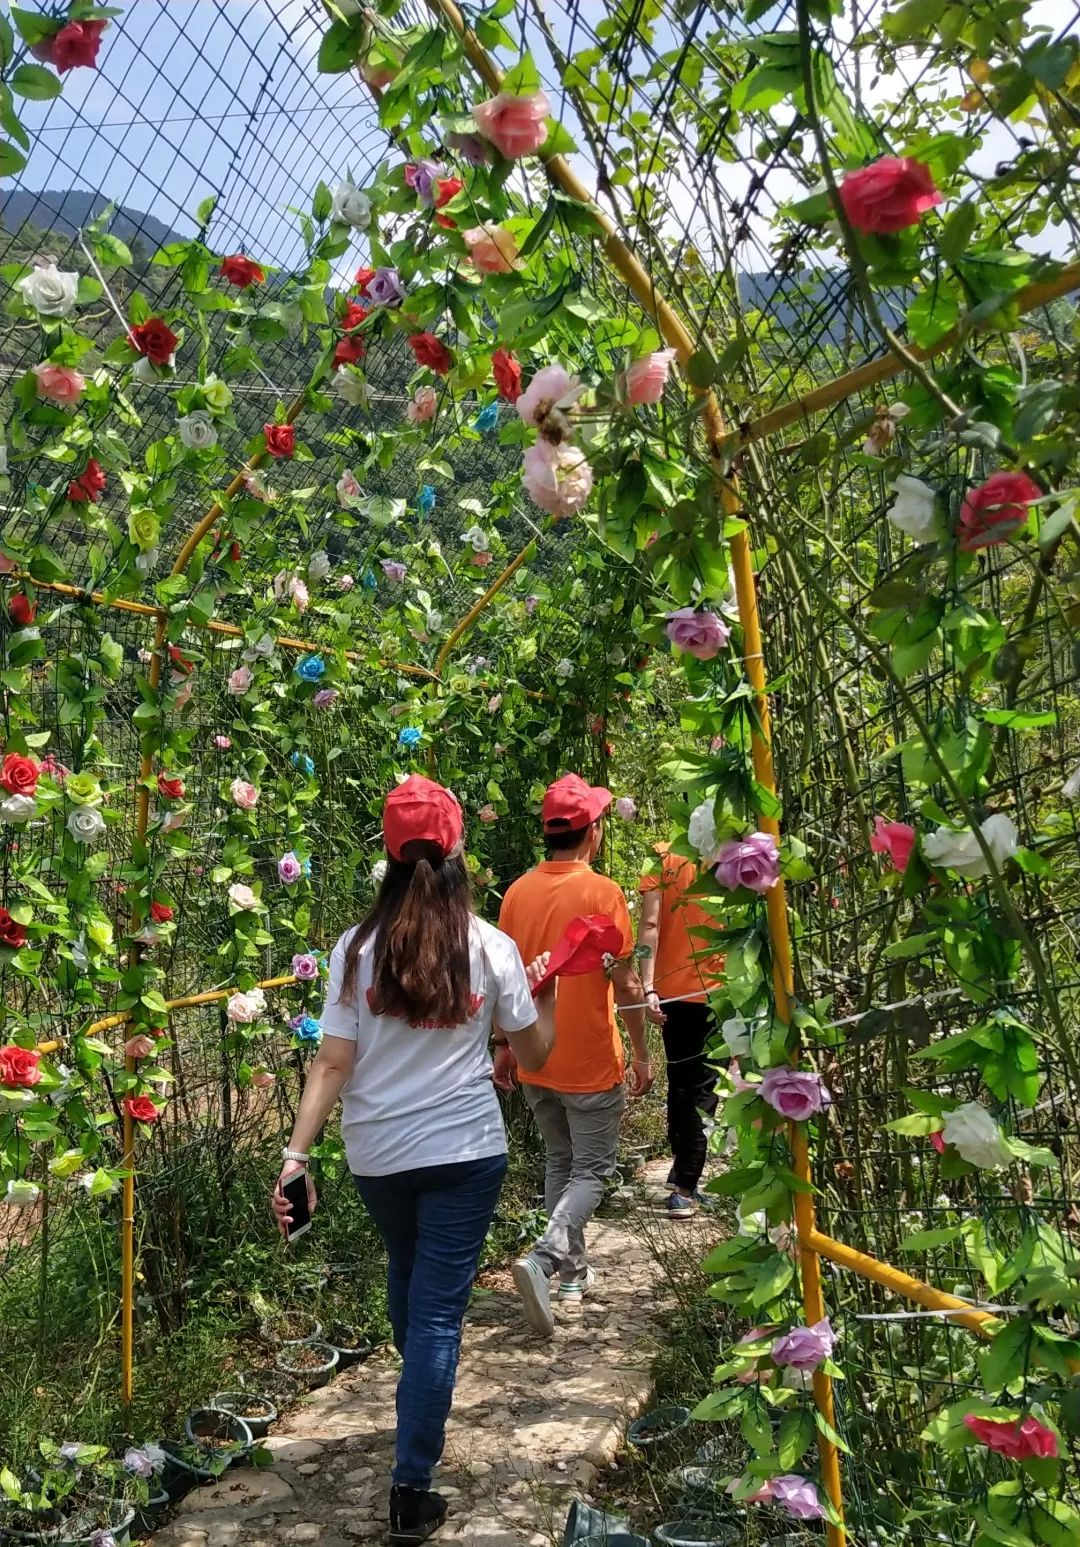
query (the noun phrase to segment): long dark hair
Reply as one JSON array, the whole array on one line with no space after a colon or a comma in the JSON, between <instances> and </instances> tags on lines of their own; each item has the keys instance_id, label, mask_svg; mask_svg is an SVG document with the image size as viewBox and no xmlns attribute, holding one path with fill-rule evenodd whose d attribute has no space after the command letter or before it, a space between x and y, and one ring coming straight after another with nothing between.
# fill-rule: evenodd
<instances>
[{"instance_id":1,"label":"long dark hair","mask_svg":"<svg viewBox=\"0 0 1080 1547\"><path fill-rule=\"evenodd\" d=\"M410 1022L452 1027L466 1022L473 1014L469 942L471 883L462 857L445 858L437 844L417 838L403 845L401 860L390 859L375 903L352 937L346 950L341 996L344 1003L356 1003L360 952L368 939L375 938L373 973L369 1002L374 1013L395 1016Z\"/></svg>"}]
</instances>

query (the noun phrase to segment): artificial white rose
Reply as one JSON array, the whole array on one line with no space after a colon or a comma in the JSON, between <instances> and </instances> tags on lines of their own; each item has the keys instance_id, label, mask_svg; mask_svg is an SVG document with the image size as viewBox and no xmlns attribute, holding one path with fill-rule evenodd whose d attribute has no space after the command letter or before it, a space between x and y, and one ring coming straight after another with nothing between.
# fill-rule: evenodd
<instances>
[{"instance_id":1,"label":"artificial white rose","mask_svg":"<svg viewBox=\"0 0 1080 1547\"><path fill-rule=\"evenodd\" d=\"M135 567L139 573L145 575L151 572L156 565L161 551L157 546L149 550L137 553L135 560Z\"/></svg>"},{"instance_id":2,"label":"artificial white rose","mask_svg":"<svg viewBox=\"0 0 1080 1547\"><path fill-rule=\"evenodd\" d=\"M157 385L165 378L166 374L175 367L175 353L171 353L166 364L156 365L147 355L141 355L132 368L132 378L144 385Z\"/></svg>"},{"instance_id":3,"label":"artificial white rose","mask_svg":"<svg viewBox=\"0 0 1080 1547\"><path fill-rule=\"evenodd\" d=\"M43 316L56 317L66 317L75 308L79 277L76 272L60 271L54 262L35 268L17 283L15 288L19 291L25 303Z\"/></svg>"},{"instance_id":4,"label":"artificial white rose","mask_svg":"<svg viewBox=\"0 0 1080 1547\"><path fill-rule=\"evenodd\" d=\"M177 428L182 443L189 449L203 450L215 445L218 439L217 430L211 414L206 409L198 409L179 419Z\"/></svg>"},{"instance_id":5,"label":"artificial white rose","mask_svg":"<svg viewBox=\"0 0 1080 1547\"><path fill-rule=\"evenodd\" d=\"M461 536L461 541L472 548L476 552L485 552L489 550L489 542L488 535L480 525L473 525Z\"/></svg>"},{"instance_id":6,"label":"artificial white rose","mask_svg":"<svg viewBox=\"0 0 1080 1547\"><path fill-rule=\"evenodd\" d=\"M366 408L370 407L370 389L366 380L362 374L349 364L343 364L334 371L331 380L332 389L347 403L355 407Z\"/></svg>"},{"instance_id":7,"label":"artificial white rose","mask_svg":"<svg viewBox=\"0 0 1080 1547\"><path fill-rule=\"evenodd\" d=\"M228 897L233 906L241 911L252 911L261 908L260 900L249 885L242 883L235 883L228 888Z\"/></svg>"},{"instance_id":8,"label":"artificial white rose","mask_svg":"<svg viewBox=\"0 0 1080 1547\"><path fill-rule=\"evenodd\" d=\"M1075 800L1080 793L1080 764L1064 782L1062 789L1063 798L1070 801Z\"/></svg>"},{"instance_id":9,"label":"artificial white rose","mask_svg":"<svg viewBox=\"0 0 1080 1547\"><path fill-rule=\"evenodd\" d=\"M330 575L332 569L330 558L325 550L317 550L311 557L308 566L308 578L316 582L324 580Z\"/></svg>"},{"instance_id":10,"label":"artificial white rose","mask_svg":"<svg viewBox=\"0 0 1080 1547\"><path fill-rule=\"evenodd\" d=\"M21 794L12 794L0 801L0 822L12 825L21 825L30 819L36 812L36 802L33 797Z\"/></svg>"},{"instance_id":11,"label":"artificial white rose","mask_svg":"<svg viewBox=\"0 0 1080 1547\"><path fill-rule=\"evenodd\" d=\"M443 619L441 612L435 609L431 609L426 613L425 622L425 628L430 633L437 633L442 629Z\"/></svg>"},{"instance_id":12,"label":"artificial white rose","mask_svg":"<svg viewBox=\"0 0 1080 1547\"><path fill-rule=\"evenodd\" d=\"M715 855L718 845L715 827L714 800L706 799L695 808L690 817L688 827L688 841L698 852L705 863L710 863Z\"/></svg>"},{"instance_id":13,"label":"artificial white rose","mask_svg":"<svg viewBox=\"0 0 1080 1547\"><path fill-rule=\"evenodd\" d=\"M273 654L275 643L273 636L265 632L257 641L248 645L242 653L242 658L246 661L252 661L260 659L268 659Z\"/></svg>"},{"instance_id":14,"label":"artificial white rose","mask_svg":"<svg viewBox=\"0 0 1080 1547\"><path fill-rule=\"evenodd\" d=\"M609 664L616 667L622 666L625 661L625 652L621 646L615 645L607 652L606 659Z\"/></svg>"},{"instance_id":15,"label":"artificial white rose","mask_svg":"<svg viewBox=\"0 0 1080 1547\"><path fill-rule=\"evenodd\" d=\"M101 812L94 807L82 806L70 812L67 821L67 828L69 833L76 842L88 845L94 845L105 833L106 825Z\"/></svg>"},{"instance_id":16,"label":"artificial white rose","mask_svg":"<svg viewBox=\"0 0 1080 1547\"><path fill-rule=\"evenodd\" d=\"M231 404L233 397L232 389L224 382L214 376L209 376L203 386L203 396L210 409L222 412Z\"/></svg>"},{"instance_id":17,"label":"artificial white rose","mask_svg":"<svg viewBox=\"0 0 1080 1547\"><path fill-rule=\"evenodd\" d=\"M934 868L948 869L967 879L976 879L989 873L989 868L975 834L970 828L956 829L944 825L923 839L923 855ZM979 828L995 862L999 867L1015 854L1019 846L1017 829L1008 816L998 813L987 818Z\"/></svg>"},{"instance_id":18,"label":"artificial white rose","mask_svg":"<svg viewBox=\"0 0 1080 1547\"><path fill-rule=\"evenodd\" d=\"M40 1194L41 1189L37 1184L25 1179L13 1179L8 1180L4 1201L8 1206L20 1209L33 1206Z\"/></svg>"},{"instance_id":19,"label":"artificial white rose","mask_svg":"<svg viewBox=\"0 0 1080 1547\"><path fill-rule=\"evenodd\" d=\"M344 180L338 187L333 195L331 212L331 220L362 230L369 226L371 217L371 204L369 198L351 183Z\"/></svg>"},{"instance_id":20,"label":"artificial white rose","mask_svg":"<svg viewBox=\"0 0 1080 1547\"><path fill-rule=\"evenodd\" d=\"M387 872L389 862L385 859L380 859L373 864L371 872L371 877L373 884L377 886L381 884Z\"/></svg>"},{"instance_id":21,"label":"artificial white rose","mask_svg":"<svg viewBox=\"0 0 1080 1547\"><path fill-rule=\"evenodd\" d=\"M936 499L934 490L920 479L907 475L899 475L894 486L896 497L894 504L886 513L888 520L901 531L918 543L926 543L939 536L939 525L936 509Z\"/></svg>"},{"instance_id":22,"label":"artificial white rose","mask_svg":"<svg viewBox=\"0 0 1080 1547\"><path fill-rule=\"evenodd\" d=\"M945 1143L954 1146L965 1161L981 1169L997 1169L1010 1165L1013 1159L1001 1130L989 1112L979 1102L968 1102L946 1114L941 1132Z\"/></svg>"},{"instance_id":23,"label":"artificial white rose","mask_svg":"<svg viewBox=\"0 0 1080 1547\"><path fill-rule=\"evenodd\" d=\"M736 1016L723 1021L721 1028L722 1035L730 1056L734 1058L748 1056L751 1051L751 1025L740 1017Z\"/></svg>"},{"instance_id":24,"label":"artificial white rose","mask_svg":"<svg viewBox=\"0 0 1080 1547\"><path fill-rule=\"evenodd\" d=\"M569 658L562 658L556 665L554 669L554 674L559 678L565 680L574 674L574 664Z\"/></svg>"},{"instance_id":25,"label":"artificial white rose","mask_svg":"<svg viewBox=\"0 0 1080 1547\"><path fill-rule=\"evenodd\" d=\"M0 476L6 476L8 473L8 449L6 444L0 443Z\"/></svg>"},{"instance_id":26,"label":"artificial white rose","mask_svg":"<svg viewBox=\"0 0 1080 1547\"><path fill-rule=\"evenodd\" d=\"M554 739L552 731L545 730L536 737L538 744L546 746L551 744Z\"/></svg>"}]
</instances>

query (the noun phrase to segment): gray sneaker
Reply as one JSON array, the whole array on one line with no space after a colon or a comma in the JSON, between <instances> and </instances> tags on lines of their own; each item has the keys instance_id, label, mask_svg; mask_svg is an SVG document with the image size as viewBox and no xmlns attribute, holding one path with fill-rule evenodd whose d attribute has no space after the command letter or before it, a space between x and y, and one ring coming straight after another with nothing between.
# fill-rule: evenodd
<instances>
[{"instance_id":1,"label":"gray sneaker","mask_svg":"<svg viewBox=\"0 0 1080 1547\"><path fill-rule=\"evenodd\" d=\"M530 1326L542 1336L548 1338L553 1337L555 1324L550 1301L550 1286L547 1274L530 1255L515 1262L512 1269L513 1280L521 1298L526 1318Z\"/></svg>"}]
</instances>

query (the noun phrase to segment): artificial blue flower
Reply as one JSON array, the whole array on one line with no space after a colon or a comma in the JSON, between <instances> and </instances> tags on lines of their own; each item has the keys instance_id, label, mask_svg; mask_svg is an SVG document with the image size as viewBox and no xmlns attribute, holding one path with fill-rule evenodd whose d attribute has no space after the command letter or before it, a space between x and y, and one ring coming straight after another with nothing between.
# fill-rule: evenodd
<instances>
[{"instance_id":1,"label":"artificial blue flower","mask_svg":"<svg viewBox=\"0 0 1080 1547\"><path fill-rule=\"evenodd\" d=\"M377 579L372 571L369 569L363 573L361 580L361 586L364 591L369 593L373 593L377 591Z\"/></svg>"},{"instance_id":2,"label":"artificial blue flower","mask_svg":"<svg viewBox=\"0 0 1080 1547\"><path fill-rule=\"evenodd\" d=\"M302 770L305 776L311 778L314 774L315 770L315 766L311 757L294 750L290 757L290 761L293 767Z\"/></svg>"},{"instance_id":3,"label":"artificial blue flower","mask_svg":"<svg viewBox=\"0 0 1080 1547\"><path fill-rule=\"evenodd\" d=\"M421 489L417 503L420 514L426 517L432 513L436 505L436 489L430 485L424 485Z\"/></svg>"},{"instance_id":4,"label":"artificial blue flower","mask_svg":"<svg viewBox=\"0 0 1080 1547\"><path fill-rule=\"evenodd\" d=\"M318 1020L306 1014L295 1016L290 1022L290 1026L297 1040L302 1043L310 1045L317 1045L322 1039L322 1027Z\"/></svg>"},{"instance_id":5,"label":"artificial blue flower","mask_svg":"<svg viewBox=\"0 0 1080 1547\"><path fill-rule=\"evenodd\" d=\"M296 675L306 682L318 682L325 674L327 667L321 656L312 654L303 657L297 664L295 669Z\"/></svg>"},{"instance_id":6,"label":"artificial blue flower","mask_svg":"<svg viewBox=\"0 0 1080 1547\"><path fill-rule=\"evenodd\" d=\"M482 408L474 421L474 427L480 434L486 434L497 426L499 418L499 406L497 402L493 401Z\"/></svg>"},{"instance_id":7,"label":"artificial blue flower","mask_svg":"<svg viewBox=\"0 0 1080 1547\"><path fill-rule=\"evenodd\" d=\"M421 728L406 726L399 731L398 744L405 748L412 748L420 743L422 736Z\"/></svg>"}]
</instances>

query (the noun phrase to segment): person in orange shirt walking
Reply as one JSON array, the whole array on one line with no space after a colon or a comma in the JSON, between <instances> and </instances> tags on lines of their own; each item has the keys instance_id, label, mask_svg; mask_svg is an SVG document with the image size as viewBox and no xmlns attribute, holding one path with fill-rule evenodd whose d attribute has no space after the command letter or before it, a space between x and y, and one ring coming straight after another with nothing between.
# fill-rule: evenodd
<instances>
[{"instance_id":1,"label":"person in orange shirt walking","mask_svg":"<svg viewBox=\"0 0 1080 1547\"><path fill-rule=\"evenodd\" d=\"M554 1049L541 1069L521 1073L522 1088L544 1140L546 1152L545 1203L550 1220L546 1232L527 1255L514 1264L513 1273L530 1325L547 1338L554 1332L549 1279L558 1274L560 1303L578 1303L591 1284L584 1229L602 1199L604 1183L615 1170L620 1119L625 1103L623 1046L615 1016L615 993L628 1008L621 1012L633 1049L630 1095L643 1096L652 1083L641 982L632 964L633 932L625 897L615 882L594 872L592 865L601 846L604 814L612 800L611 793L570 773L547 788L541 813L548 858L507 888L498 924L531 959L556 947L572 919L595 914L607 915L622 933L622 950L609 978L602 970L559 979L556 1001Z\"/></svg>"},{"instance_id":2,"label":"person in orange shirt walking","mask_svg":"<svg viewBox=\"0 0 1080 1547\"><path fill-rule=\"evenodd\" d=\"M716 928L715 922L687 893L698 875L693 861L671 853L666 843L656 845L661 869L641 877L642 909L637 943L642 950L642 975L650 1019L662 1024L668 1075L667 1104L669 1141L674 1161L668 1183L672 1189L667 1206L669 1218L691 1218L700 1200L698 1187L707 1156L707 1139L702 1114L711 1117L717 1109L716 1068L706 1059L706 1045L716 1028L708 1003L708 990L716 986L723 967L723 956L703 956L708 947L698 931Z\"/></svg>"}]
</instances>

